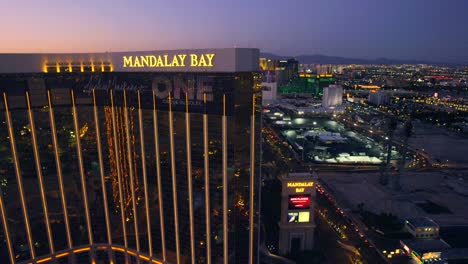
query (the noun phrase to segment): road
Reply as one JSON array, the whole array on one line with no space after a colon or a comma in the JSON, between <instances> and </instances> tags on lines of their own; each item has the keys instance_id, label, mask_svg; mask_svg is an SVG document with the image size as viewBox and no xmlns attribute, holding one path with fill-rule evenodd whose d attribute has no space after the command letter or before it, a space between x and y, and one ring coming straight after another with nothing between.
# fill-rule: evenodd
<instances>
[{"instance_id":1,"label":"road","mask_svg":"<svg viewBox=\"0 0 468 264\"><path fill-rule=\"evenodd\" d=\"M388 259L376 248L372 240L367 235L366 231L367 227L357 219L349 212L344 213L344 210L339 207L338 203L332 195L322 186L318 184L317 191L317 196L316 200L318 213L322 215L324 219L330 223L332 228L337 232L341 234L341 240L345 243L357 249L362 257L362 263L390 263Z\"/></svg>"},{"instance_id":2,"label":"road","mask_svg":"<svg viewBox=\"0 0 468 264\"><path fill-rule=\"evenodd\" d=\"M391 259L386 258L388 254L383 254L384 250L385 250L389 253L401 247L398 240L385 238L373 230L368 228L359 218L353 214L345 200L338 196L328 187L322 182L317 188L317 203L322 210L326 210L328 212L328 216L335 225L341 228L342 232L347 235L349 242L346 244L350 244L357 248L362 255L365 263L382 263L405 264L412 263L411 258L403 254L399 255L392 255ZM343 229L343 225L348 228Z\"/></svg>"},{"instance_id":3,"label":"road","mask_svg":"<svg viewBox=\"0 0 468 264\"><path fill-rule=\"evenodd\" d=\"M324 253L327 262L323 264L348 263L353 263L351 260L354 254L342 248L337 241L341 239L334 230L325 221L319 214L316 219L316 247Z\"/></svg>"}]
</instances>

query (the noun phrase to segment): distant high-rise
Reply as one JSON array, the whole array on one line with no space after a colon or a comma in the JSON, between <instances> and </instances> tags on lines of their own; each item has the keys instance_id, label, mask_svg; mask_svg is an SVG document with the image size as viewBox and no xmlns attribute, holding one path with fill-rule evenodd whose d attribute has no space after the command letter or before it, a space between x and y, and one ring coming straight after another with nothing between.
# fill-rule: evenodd
<instances>
[{"instance_id":1,"label":"distant high-rise","mask_svg":"<svg viewBox=\"0 0 468 264\"><path fill-rule=\"evenodd\" d=\"M258 49L211 49L81 54L0 54L0 90L2 98L0 105L0 215L0 263L126 263L257 263L259 192L261 112L261 89L258 65L259 53Z\"/></svg>"},{"instance_id":2,"label":"distant high-rise","mask_svg":"<svg viewBox=\"0 0 468 264\"><path fill-rule=\"evenodd\" d=\"M338 106L342 104L343 91L343 87L339 85L328 85L330 86L324 88L323 91L322 106L325 107L331 107Z\"/></svg>"},{"instance_id":3,"label":"distant high-rise","mask_svg":"<svg viewBox=\"0 0 468 264\"><path fill-rule=\"evenodd\" d=\"M333 66L329 64L317 64L319 65L315 65L317 75L324 74L332 74L333 72L332 70Z\"/></svg>"},{"instance_id":4,"label":"distant high-rise","mask_svg":"<svg viewBox=\"0 0 468 264\"><path fill-rule=\"evenodd\" d=\"M369 92L368 101L369 103L377 106L382 105L386 105L390 103L390 96L383 91L379 90L372 90Z\"/></svg>"},{"instance_id":5,"label":"distant high-rise","mask_svg":"<svg viewBox=\"0 0 468 264\"><path fill-rule=\"evenodd\" d=\"M266 105L275 102L277 98L277 83L275 82L262 82L262 105Z\"/></svg>"},{"instance_id":6,"label":"distant high-rise","mask_svg":"<svg viewBox=\"0 0 468 264\"><path fill-rule=\"evenodd\" d=\"M263 72L263 78L265 82L276 82L280 85L286 84L291 80L298 77L299 68L299 64L297 60L293 59L283 60L261 58L259 62L261 68Z\"/></svg>"},{"instance_id":7,"label":"distant high-rise","mask_svg":"<svg viewBox=\"0 0 468 264\"><path fill-rule=\"evenodd\" d=\"M285 72L286 70L288 80L298 77L299 67L299 62L295 59L292 58L287 60L284 67L285 67ZM280 65L282 62L283 61L280 61Z\"/></svg>"}]
</instances>

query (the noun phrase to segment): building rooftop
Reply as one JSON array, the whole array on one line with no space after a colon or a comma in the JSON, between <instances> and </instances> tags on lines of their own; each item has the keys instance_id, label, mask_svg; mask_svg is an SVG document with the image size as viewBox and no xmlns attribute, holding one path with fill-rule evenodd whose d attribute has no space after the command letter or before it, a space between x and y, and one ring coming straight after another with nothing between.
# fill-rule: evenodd
<instances>
[{"instance_id":1,"label":"building rooftop","mask_svg":"<svg viewBox=\"0 0 468 264\"><path fill-rule=\"evenodd\" d=\"M468 260L468 248L452 248L444 250L441 253L441 257L442 259L455 260L462 260L460 259Z\"/></svg>"},{"instance_id":2,"label":"building rooftop","mask_svg":"<svg viewBox=\"0 0 468 264\"><path fill-rule=\"evenodd\" d=\"M431 219L427 217L416 217L418 218L413 218L405 219L416 228L423 227L438 227L440 226Z\"/></svg>"},{"instance_id":3,"label":"building rooftop","mask_svg":"<svg viewBox=\"0 0 468 264\"><path fill-rule=\"evenodd\" d=\"M317 180L318 176L317 172L313 171L315 172L296 172L288 173L287 175L283 175L281 179L285 182L314 182ZM312 187L313 185L314 184L310 185L305 187Z\"/></svg>"},{"instance_id":4,"label":"building rooftop","mask_svg":"<svg viewBox=\"0 0 468 264\"><path fill-rule=\"evenodd\" d=\"M137 51L121 52L83 53L47 53L25 54L12 54L0 53L0 74L34 73L107 72L240 72L259 71L259 50L248 48L226 48L224 49L204 49L170 50Z\"/></svg>"},{"instance_id":5,"label":"building rooftop","mask_svg":"<svg viewBox=\"0 0 468 264\"><path fill-rule=\"evenodd\" d=\"M451 248L451 246L441 239L411 239L409 240L402 240L399 242L403 245L405 245L412 250L413 250L419 253L428 252L432 252L437 251L439 252Z\"/></svg>"},{"instance_id":6,"label":"building rooftop","mask_svg":"<svg viewBox=\"0 0 468 264\"><path fill-rule=\"evenodd\" d=\"M302 179L307 178L311 179L315 178L314 174L307 172L293 172L295 173L290 173L284 176L285 179Z\"/></svg>"}]
</instances>

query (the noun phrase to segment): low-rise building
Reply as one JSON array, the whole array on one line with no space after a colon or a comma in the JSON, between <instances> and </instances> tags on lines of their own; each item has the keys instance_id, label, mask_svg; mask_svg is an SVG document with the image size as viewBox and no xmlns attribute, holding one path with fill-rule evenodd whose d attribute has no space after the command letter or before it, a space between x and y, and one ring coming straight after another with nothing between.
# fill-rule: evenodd
<instances>
[{"instance_id":1,"label":"low-rise building","mask_svg":"<svg viewBox=\"0 0 468 264\"><path fill-rule=\"evenodd\" d=\"M431 239L435 239L439 238L439 225L432 220L426 217L420 217L418 218L414 218L406 219L405 222L405 229L410 233L416 238Z\"/></svg>"},{"instance_id":2,"label":"low-rise building","mask_svg":"<svg viewBox=\"0 0 468 264\"><path fill-rule=\"evenodd\" d=\"M449 244L447 244L444 240L440 239L411 239L409 240L401 240L400 243L404 250L418 263L425 263L430 260L437 260L441 259L442 252L451 248Z\"/></svg>"}]
</instances>

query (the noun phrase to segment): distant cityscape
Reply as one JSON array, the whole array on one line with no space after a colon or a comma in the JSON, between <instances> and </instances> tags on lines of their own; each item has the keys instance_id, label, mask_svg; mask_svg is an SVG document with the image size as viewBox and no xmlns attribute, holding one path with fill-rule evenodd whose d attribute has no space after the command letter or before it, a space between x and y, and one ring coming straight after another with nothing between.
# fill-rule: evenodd
<instances>
[{"instance_id":1,"label":"distant cityscape","mask_svg":"<svg viewBox=\"0 0 468 264\"><path fill-rule=\"evenodd\" d=\"M298 263L466 263L468 259L468 206L467 159L465 154L468 147L468 67L421 64L370 64L306 64L293 58L280 58L273 56L260 59L260 66L263 72L262 87L264 153L262 176L264 182L263 201L273 200L276 196L291 200L295 195L285 196L284 178L299 171L309 172L311 181L317 182L313 221L308 230L315 229L315 245L296 242L298 234L306 234L299 239L308 241L304 224L293 222L279 225L279 236L269 233L265 239L271 252L287 256ZM283 222L283 217L298 211L282 207L281 212L271 213L272 207L262 204L266 230L276 230L276 222ZM289 233L289 246L282 242L284 232Z\"/></svg>"},{"instance_id":2,"label":"distant cityscape","mask_svg":"<svg viewBox=\"0 0 468 264\"><path fill-rule=\"evenodd\" d=\"M307 64L295 58L262 57L259 49L247 48L55 54L0 54L0 91L2 96L0 126L0 208L1 215L0 263L258 263L263 264L366 263L468 263L468 66L419 64Z\"/></svg>"}]
</instances>

